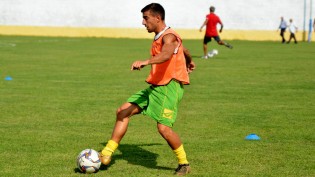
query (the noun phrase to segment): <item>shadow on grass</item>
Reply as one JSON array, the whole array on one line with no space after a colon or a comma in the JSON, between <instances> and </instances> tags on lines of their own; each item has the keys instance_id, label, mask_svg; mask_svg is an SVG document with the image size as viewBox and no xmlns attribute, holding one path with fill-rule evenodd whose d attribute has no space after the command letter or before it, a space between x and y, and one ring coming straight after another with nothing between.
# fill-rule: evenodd
<instances>
[{"instance_id":1,"label":"shadow on grass","mask_svg":"<svg viewBox=\"0 0 315 177\"><path fill-rule=\"evenodd\" d=\"M201 55L192 55L190 56L194 59L195 58L199 58L199 59L203 56Z\"/></svg>"},{"instance_id":2,"label":"shadow on grass","mask_svg":"<svg viewBox=\"0 0 315 177\"><path fill-rule=\"evenodd\" d=\"M142 148L144 146L150 146L163 145L161 144L156 143L152 143L150 144L120 144L118 148L118 149L122 154L117 155L113 155L111 163L107 166L102 165L100 170L107 170L111 165L115 164L115 160L126 160L129 164L138 165L148 168L163 170L175 170L172 168L160 166L157 165L157 158L159 155L155 153L153 153L147 150ZM105 146L106 143L101 143Z\"/></svg>"},{"instance_id":3,"label":"shadow on grass","mask_svg":"<svg viewBox=\"0 0 315 177\"><path fill-rule=\"evenodd\" d=\"M79 170L78 166L77 168L74 168L74 172L77 173L83 173Z\"/></svg>"}]
</instances>

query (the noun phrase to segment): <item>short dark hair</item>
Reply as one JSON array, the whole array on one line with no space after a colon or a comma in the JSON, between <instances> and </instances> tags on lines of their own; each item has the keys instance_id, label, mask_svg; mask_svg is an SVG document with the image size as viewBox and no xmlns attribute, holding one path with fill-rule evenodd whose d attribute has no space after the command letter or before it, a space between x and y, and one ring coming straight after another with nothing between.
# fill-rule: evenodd
<instances>
[{"instance_id":1,"label":"short dark hair","mask_svg":"<svg viewBox=\"0 0 315 177\"><path fill-rule=\"evenodd\" d=\"M214 12L215 11L215 7L213 6L210 7L210 12Z\"/></svg>"},{"instance_id":2,"label":"short dark hair","mask_svg":"<svg viewBox=\"0 0 315 177\"><path fill-rule=\"evenodd\" d=\"M153 13L155 15L159 15L164 22L165 16L165 11L164 9L160 4L156 3L152 3L150 4L149 4L142 9L141 12L143 13L150 10L152 14Z\"/></svg>"}]
</instances>

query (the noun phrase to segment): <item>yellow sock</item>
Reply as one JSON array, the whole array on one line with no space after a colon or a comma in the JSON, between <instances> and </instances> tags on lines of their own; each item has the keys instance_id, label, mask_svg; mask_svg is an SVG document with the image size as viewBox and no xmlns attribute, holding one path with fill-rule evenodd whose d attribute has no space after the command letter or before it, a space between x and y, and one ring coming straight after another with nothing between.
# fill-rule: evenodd
<instances>
[{"instance_id":1,"label":"yellow sock","mask_svg":"<svg viewBox=\"0 0 315 177\"><path fill-rule=\"evenodd\" d=\"M107 144L104 148L101 153L104 155L109 156L107 155L111 156L116 149L117 149L118 145L115 141L111 140L109 140Z\"/></svg>"},{"instance_id":2,"label":"yellow sock","mask_svg":"<svg viewBox=\"0 0 315 177\"><path fill-rule=\"evenodd\" d=\"M178 163L181 164L189 164L187 160L185 151L183 145L180 146L180 147L174 150L173 150L176 155L176 156L178 159Z\"/></svg>"}]
</instances>

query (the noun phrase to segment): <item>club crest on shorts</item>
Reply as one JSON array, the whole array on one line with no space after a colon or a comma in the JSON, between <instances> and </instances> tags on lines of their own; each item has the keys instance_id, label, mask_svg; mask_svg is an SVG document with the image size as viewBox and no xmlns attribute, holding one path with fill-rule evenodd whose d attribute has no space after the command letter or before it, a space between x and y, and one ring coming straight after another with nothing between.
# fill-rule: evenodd
<instances>
[{"instance_id":1,"label":"club crest on shorts","mask_svg":"<svg viewBox=\"0 0 315 177\"><path fill-rule=\"evenodd\" d=\"M175 111L171 110L164 108L163 115L161 115L165 118L172 119L173 117L174 112Z\"/></svg>"}]
</instances>

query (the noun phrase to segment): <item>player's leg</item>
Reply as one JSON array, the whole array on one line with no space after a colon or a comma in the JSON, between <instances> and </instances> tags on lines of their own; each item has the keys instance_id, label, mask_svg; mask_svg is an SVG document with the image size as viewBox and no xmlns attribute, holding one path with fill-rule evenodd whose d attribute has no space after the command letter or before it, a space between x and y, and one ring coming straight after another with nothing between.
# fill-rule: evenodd
<instances>
[{"instance_id":1,"label":"player's leg","mask_svg":"<svg viewBox=\"0 0 315 177\"><path fill-rule=\"evenodd\" d=\"M102 150L100 154L100 158L101 162L105 165L107 165L110 163L112 155L117 148L121 140L127 131L129 120L132 115L137 114L141 112L141 108L138 105L134 104L127 102L129 103L124 103L121 107L117 109L116 114L116 121L112 134L111 138L107 143L103 150Z\"/></svg>"},{"instance_id":2,"label":"player's leg","mask_svg":"<svg viewBox=\"0 0 315 177\"><path fill-rule=\"evenodd\" d=\"M187 159L185 150L178 134L174 132L171 128L165 125L158 123L157 126L158 130L161 135L167 142L172 149L176 156L178 160L178 167L175 171L175 174L180 175L184 175L190 172L191 170L189 163Z\"/></svg>"},{"instance_id":3,"label":"player's leg","mask_svg":"<svg viewBox=\"0 0 315 177\"><path fill-rule=\"evenodd\" d=\"M116 114L116 121L112 134L111 138L108 142L103 150L101 151L100 156L101 161L104 165L108 165L110 163L113 152L117 149L118 145L125 134L127 130L130 117L143 111L146 106L147 106L148 102L148 93L150 93L150 87L148 88L140 91L128 98L127 102L125 103L117 109Z\"/></svg>"},{"instance_id":4,"label":"player's leg","mask_svg":"<svg viewBox=\"0 0 315 177\"><path fill-rule=\"evenodd\" d=\"M219 45L223 45L231 49L234 47L228 43L225 42L221 40L219 36L215 36L214 38L217 42Z\"/></svg>"},{"instance_id":5,"label":"player's leg","mask_svg":"<svg viewBox=\"0 0 315 177\"><path fill-rule=\"evenodd\" d=\"M182 147L183 146L181 141L180 138L177 133L172 130L172 128L167 126L160 123L157 123L157 127L160 134L167 142L172 149L175 153L177 156L179 164L188 164L187 157L186 159L186 154L183 148L182 149L177 155L175 151L176 150Z\"/></svg>"},{"instance_id":6,"label":"player's leg","mask_svg":"<svg viewBox=\"0 0 315 177\"><path fill-rule=\"evenodd\" d=\"M150 103L146 111L147 115L148 115L157 121L157 128L162 137L166 140L169 145L176 155L178 162L178 167L175 174L182 175L186 174L190 172L190 167L186 157L186 154L180 138L177 133L174 132L171 127L172 127L176 120L178 110L178 106L183 96L184 90L183 85L173 79L170 83L164 86L159 86L154 88L149 96Z\"/></svg>"},{"instance_id":7,"label":"player's leg","mask_svg":"<svg viewBox=\"0 0 315 177\"><path fill-rule=\"evenodd\" d=\"M203 42L203 48L204 56L203 54L202 58L207 59L208 58L207 53L207 43L211 41L211 37L209 37L205 36Z\"/></svg>"},{"instance_id":8,"label":"player's leg","mask_svg":"<svg viewBox=\"0 0 315 177\"><path fill-rule=\"evenodd\" d=\"M124 103L121 107L117 109L116 114L116 121L112 135L111 139L118 143L120 143L121 138L122 139L126 132L128 127L128 123L131 116L137 114L141 112L141 108L138 105L134 104L127 102L129 103Z\"/></svg>"},{"instance_id":9,"label":"player's leg","mask_svg":"<svg viewBox=\"0 0 315 177\"><path fill-rule=\"evenodd\" d=\"M202 56L206 57L207 55L207 44L203 44L203 47L204 55Z\"/></svg>"}]
</instances>

